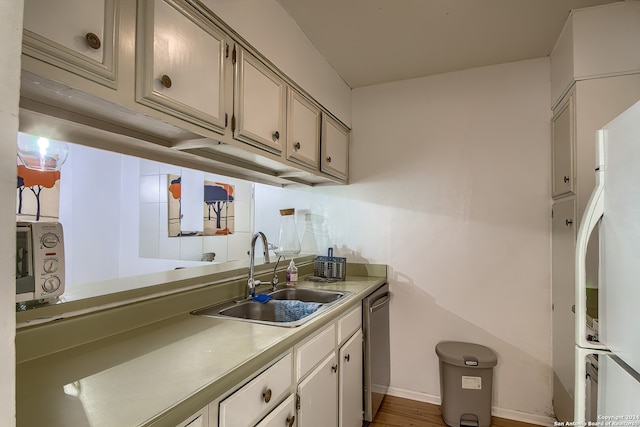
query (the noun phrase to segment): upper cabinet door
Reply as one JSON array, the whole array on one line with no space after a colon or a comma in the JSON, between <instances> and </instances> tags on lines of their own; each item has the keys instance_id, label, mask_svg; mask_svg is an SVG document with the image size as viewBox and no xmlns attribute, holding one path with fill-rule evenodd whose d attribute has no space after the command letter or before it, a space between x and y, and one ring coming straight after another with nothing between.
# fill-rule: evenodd
<instances>
[{"instance_id":1,"label":"upper cabinet door","mask_svg":"<svg viewBox=\"0 0 640 427\"><path fill-rule=\"evenodd\" d=\"M319 157L321 116L321 109L294 89L289 88L288 93L287 126L287 158L295 162L311 167L317 171Z\"/></svg>"},{"instance_id":2,"label":"upper cabinet door","mask_svg":"<svg viewBox=\"0 0 640 427\"><path fill-rule=\"evenodd\" d=\"M226 84L225 60L228 53L228 43L224 34L200 15L181 2L172 0L148 0L140 2L138 12L137 101L167 113L223 134L226 126L225 114Z\"/></svg>"},{"instance_id":3,"label":"upper cabinet door","mask_svg":"<svg viewBox=\"0 0 640 427\"><path fill-rule=\"evenodd\" d=\"M282 154L285 139L285 118L286 86L283 80L261 62L241 47L237 46L236 56L234 88L234 138L275 154Z\"/></svg>"},{"instance_id":4,"label":"upper cabinet door","mask_svg":"<svg viewBox=\"0 0 640 427\"><path fill-rule=\"evenodd\" d=\"M552 197L555 198L575 193L574 180L574 148L575 144L574 107L574 94L570 93L568 97L554 112L552 120Z\"/></svg>"},{"instance_id":5,"label":"upper cabinet door","mask_svg":"<svg viewBox=\"0 0 640 427\"><path fill-rule=\"evenodd\" d=\"M348 163L349 141L349 130L327 114L322 114L322 121L321 156L321 170L326 173L344 180L348 179Z\"/></svg>"},{"instance_id":6,"label":"upper cabinet door","mask_svg":"<svg viewBox=\"0 0 640 427\"><path fill-rule=\"evenodd\" d=\"M113 88L116 87L116 49L118 37L118 17L119 0L95 0L91 1L81 0L54 1L49 0L24 0L24 27L23 50L24 54Z\"/></svg>"}]
</instances>

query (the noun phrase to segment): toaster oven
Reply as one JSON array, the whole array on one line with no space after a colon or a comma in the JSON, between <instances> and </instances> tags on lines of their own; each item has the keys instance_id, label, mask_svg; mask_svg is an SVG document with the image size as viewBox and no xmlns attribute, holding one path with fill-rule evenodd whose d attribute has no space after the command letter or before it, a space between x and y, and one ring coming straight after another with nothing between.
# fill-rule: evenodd
<instances>
[{"instance_id":1,"label":"toaster oven","mask_svg":"<svg viewBox=\"0 0 640 427\"><path fill-rule=\"evenodd\" d=\"M65 283L64 248L62 225L57 222L16 222L16 302L53 299L63 294Z\"/></svg>"}]
</instances>

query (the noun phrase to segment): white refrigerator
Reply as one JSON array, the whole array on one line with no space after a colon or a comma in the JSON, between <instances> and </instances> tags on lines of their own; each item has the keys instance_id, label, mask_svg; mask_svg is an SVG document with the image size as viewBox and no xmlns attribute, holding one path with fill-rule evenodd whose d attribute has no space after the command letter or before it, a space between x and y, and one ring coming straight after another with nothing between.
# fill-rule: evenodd
<instances>
[{"instance_id":1,"label":"white refrigerator","mask_svg":"<svg viewBox=\"0 0 640 427\"><path fill-rule=\"evenodd\" d=\"M625 426L640 426L640 101L598 131L596 138L596 187L588 203L578 234L576 248L576 321L575 325L576 347L574 413L576 425ZM599 222L599 233L598 336L596 342L587 338L592 332L587 330L586 303L585 256L589 237ZM597 416L585 414L588 403L587 392L586 357L590 354L597 355L598 372L597 377Z\"/></svg>"}]
</instances>

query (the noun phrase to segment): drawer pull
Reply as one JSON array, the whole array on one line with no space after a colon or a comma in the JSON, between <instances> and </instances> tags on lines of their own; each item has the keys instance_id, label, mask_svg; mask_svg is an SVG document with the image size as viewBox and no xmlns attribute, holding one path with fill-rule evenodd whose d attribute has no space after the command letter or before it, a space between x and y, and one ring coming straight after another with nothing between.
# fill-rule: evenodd
<instances>
[{"instance_id":1,"label":"drawer pull","mask_svg":"<svg viewBox=\"0 0 640 427\"><path fill-rule=\"evenodd\" d=\"M332 159L331 156L328 156L326 159L327 163L331 163Z\"/></svg>"},{"instance_id":2,"label":"drawer pull","mask_svg":"<svg viewBox=\"0 0 640 427\"><path fill-rule=\"evenodd\" d=\"M335 373L336 373L338 369L338 365L336 364L337 365L333 365L331 368L332 372Z\"/></svg>"},{"instance_id":3,"label":"drawer pull","mask_svg":"<svg viewBox=\"0 0 640 427\"><path fill-rule=\"evenodd\" d=\"M267 389L262 395L263 399L265 403L269 403L269 402L271 399L272 395L272 391L271 389Z\"/></svg>"},{"instance_id":4,"label":"drawer pull","mask_svg":"<svg viewBox=\"0 0 640 427\"><path fill-rule=\"evenodd\" d=\"M345 356L345 359L348 363L350 360L350 354L348 354Z\"/></svg>"},{"instance_id":5,"label":"drawer pull","mask_svg":"<svg viewBox=\"0 0 640 427\"><path fill-rule=\"evenodd\" d=\"M273 142L277 142L279 140L280 136L279 131L276 130L272 135Z\"/></svg>"},{"instance_id":6,"label":"drawer pull","mask_svg":"<svg viewBox=\"0 0 640 427\"><path fill-rule=\"evenodd\" d=\"M563 179L564 183L568 183L570 181L570 177L568 176L564 176Z\"/></svg>"},{"instance_id":7,"label":"drawer pull","mask_svg":"<svg viewBox=\"0 0 640 427\"><path fill-rule=\"evenodd\" d=\"M295 422L295 417L294 415L292 416L287 418L286 421L286 426L289 427L293 427Z\"/></svg>"},{"instance_id":8,"label":"drawer pull","mask_svg":"<svg viewBox=\"0 0 640 427\"><path fill-rule=\"evenodd\" d=\"M166 88L171 88L172 84L171 78L167 75L165 74L163 75L162 75L160 80L162 85Z\"/></svg>"},{"instance_id":9,"label":"drawer pull","mask_svg":"<svg viewBox=\"0 0 640 427\"><path fill-rule=\"evenodd\" d=\"M300 150L301 146L300 142L296 142L294 145L294 147L295 151L296 151Z\"/></svg>"},{"instance_id":10,"label":"drawer pull","mask_svg":"<svg viewBox=\"0 0 640 427\"><path fill-rule=\"evenodd\" d=\"M85 38L89 47L96 50L101 48L101 41L99 37L95 34L90 32L85 35Z\"/></svg>"}]
</instances>

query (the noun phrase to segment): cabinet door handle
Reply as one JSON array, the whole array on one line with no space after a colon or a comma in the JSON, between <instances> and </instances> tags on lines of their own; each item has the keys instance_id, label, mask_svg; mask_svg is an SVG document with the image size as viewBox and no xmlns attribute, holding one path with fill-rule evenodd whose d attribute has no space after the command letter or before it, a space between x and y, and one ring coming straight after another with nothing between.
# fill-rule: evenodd
<instances>
[{"instance_id":1,"label":"cabinet door handle","mask_svg":"<svg viewBox=\"0 0 640 427\"><path fill-rule=\"evenodd\" d=\"M300 142L296 142L294 145L294 149L297 151L300 150L301 146Z\"/></svg>"},{"instance_id":2,"label":"cabinet door handle","mask_svg":"<svg viewBox=\"0 0 640 427\"><path fill-rule=\"evenodd\" d=\"M326 159L327 163L331 163L332 159L331 156L328 156Z\"/></svg>"},{"instance_id":3,"label":"cabinet door handle","mask_svg":"<svg viewBox=\"0 0 640 427\"><path fill-rule=\"evenodd\" d=\"M101 45L101 41L99 37L95 34L90 32L85 35L85 38L89 47L93 49L100 49Z\"/></svg>"},{"instance_id":4,"label":"cabinet door handle","mask_svg":"<svg viewBox=\"0 0 640 427\"><path fill-rule=\"evenodd\" d=\"M168 75L165 74L161 76L160 80L162 85L166 88L171 88L172 84L172 80L171 79Z\"/></svg>"},{"instance_id":5,"label":"cabinet door handle","mask_svg":"<svg viewBox=\"0 0 640 427\"><path fill-rule=\"evenodd\" d=\"M278 141L280 137L279 131L276 130L272 135L272 138L274 142Z\"/></svg>"},{"instance_id":6,"label":"cabinet door handle","mask_svg":"<svg viewBox=\"0 0 640 427\"><path fill-rule=\"evenodd\" d=\"M293 414L291 417L287 417L286 422L286 426L289 427L293 427L295 422L295 417Z\"/></svg>"},{"instance_id":7,"label":"cabinet door handle","mask_svg":"<svg viewBox=\"0 0 640 427\"><path fill-rule=\"evenodd\" d=\"M335 373L336 373L338 369L338 365L336 364L337 365L333 365L331 368L332 372Z\"/></svg>"},{"instance_id":8,"label":"cabinet door handle","mask_svg":"<svg viewBox=\"0 0 640 427\"><path fill-rule=\"evenodd\" d=\"M350 354L348 354L345 356L345 359L348 363L350 360Z\"/></svg>"},{"instance_id":9,"label":"cabinet door handle","mask_svg":"<svg viewBox=\"0 0 640 427\"><path fill-rule=\"evenodd\" d=\"M564 176L563 181L565 182L563 183L568 183L570 181L570 177L568 176Z\"/></svg>"},{"instance_id":10,"label":"cabinet door handle","mask_svg":"<svg viewBox=\"0 0 640 427\"><path fill-rule=\"evenodd\" d=\"M269 403L269 402L271 399L272 395L272 391L271 389L267 389L262 395L265 403Z\"/></svg>"},{"instance_id":11,"label":"cabinet door handle","mask_svg":"<svg viewBox=\"0 0 640 427\"><path fill-rule=\"evenodd\" d=\"M571 219L566 219L565 222L566 226L572 226L573 222L573 220Z\"/></svg>"}]
</instances>

